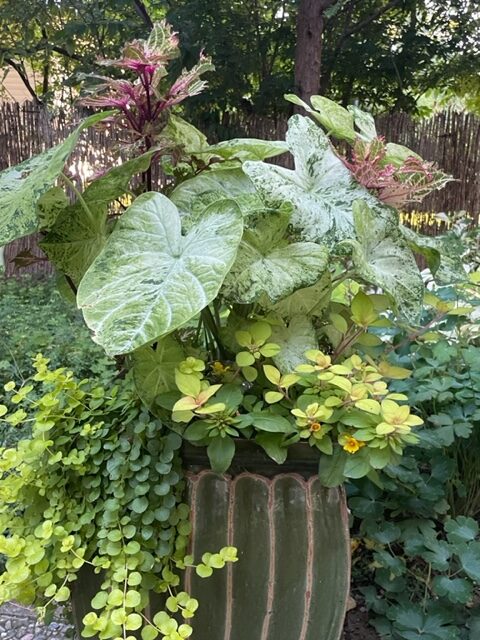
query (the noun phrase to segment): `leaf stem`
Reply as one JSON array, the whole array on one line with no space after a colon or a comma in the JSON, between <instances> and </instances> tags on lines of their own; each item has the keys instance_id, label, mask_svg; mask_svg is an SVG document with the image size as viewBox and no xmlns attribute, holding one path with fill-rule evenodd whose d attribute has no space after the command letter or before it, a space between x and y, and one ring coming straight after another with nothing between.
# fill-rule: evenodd
<instances>
[{"instance_id":1,"label":"leaf stem","mask_svg":"<svg viewBox=\"0 0 480 640\"><path fill-rule=\"evenodd\" d=\"M92 224L95 222L94 216L80 192L73 181L64 174L62 172L61 176L66 183L75 194L78 200L83 208L89 219Z\"/></svg>"},{"instance_id":2,"label":"leaf stem","mask_svg":"<svg viewBox=\"0 0 480 640\"><path fill-rule=\"evenodd\" d=\"M212 356L216 355L220 360L224 353L224 348L220 337L219 330L209 306L206 306L201 312L201 318L206 329L208 330L215 342L217 347L217 354L212 354Z\"/></svg>"}]
</instances>

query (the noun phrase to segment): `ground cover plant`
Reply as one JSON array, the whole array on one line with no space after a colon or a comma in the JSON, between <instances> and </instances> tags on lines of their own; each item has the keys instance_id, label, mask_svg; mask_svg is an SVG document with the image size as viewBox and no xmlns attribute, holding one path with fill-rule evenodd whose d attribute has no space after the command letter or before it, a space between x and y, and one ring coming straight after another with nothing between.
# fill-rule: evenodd
<instances>
[{"instance_id":1,"label":"ground cover plant","mask_svg":"<svg viewBox=\"0 0 480 640\"><path fill-rule=\"evenodd\" d=\"M127 44L120 59L103 62L112 74L97 79L83 103L113 110L88 117L60 146L0 174L0 243L40 230L42 247L69 285L93 338L117 363L118 381L105 386L78 380L66 369L49 367L48 359L37 356L32 380L6 382L0 420L11 425L32 423L32 436L3 451L1 488L6 504L18 508L13 524L4 516L2 545L8 561L0 582L2 600L13 598L35 603L44 615L70 595L70 586L82 566L91 564L104 579L83 622L85 637L132 639L131 631L141 630L143 640L185 638L193 632L189 622L198 604L186 591L178 591L178 571L192 564L202 578L237 558L230 546L198 559L185 555L189 529L181 499L182 481L176 454L183 438L206 449L215 472L228 470L239 437L253 441L281 465L290 445L305 441L318 455L320 479L328 487L337 487L347 479L367 478L380 485L382 470L400 461L405 446L419 442L414 430L424 422L410 408L407 396L391 387L390 380L405 377L405 368L391 363L382 350L382 335L398 323L409 331L419 331L425 288L414 254L423 253L438 281L467 278L453 250L444 261L442 239L424 238L401 225L398 208L443 185L449 177L405 148L378 138L372 116L356 107L346 109L317 95L305 107L313 118L296 114L290 119L286 142L240 139L213 144L171 109L204 88L203 73L213 68L206 56L170 84L166 65L178 52L178 38L165 23L156 25L148 39ZM126 161L92 180L81 194L62 168L85 126L114 126L124 130ZM165 610L148 618L148 591L166 594ZM264 161L289 150L295 160L294 171ZM160 165L169 178L163 193L154 190L154 169ZM84 498L71 499L70 488L81 475ZM33 512L31 496L46 498L42 512ZM73 204L65 195L66 186L76 192ZM133 187L132 177L140 174L140 187ZM343 141L341 148L333 146L331 138Z\"/></svg>"},{"instance_id":2,"label":"ground cover plant","mask_svg":"<svg viewBox=\"0 0 480 640\"><path fill-rule=\"evenodd\" d=\"M16 279L0 280L0 313L2 329L2 338L0 346L0 370L3 379L12 379L18 382L31 376L31 359L39 352L43 352L50 360L53 367L66 366L80 377L93 376L102 382L115 373L114 363L92 342L80 315L71 302L65 299L59 291L55 279L42 279L26 276Z\"/></svg>"},{"instance_id":3,"label":"ground cover plant","mask_svg":"<svg viewBox=\"0 0 480 640\"><path fill-rule=\"evenodd\" d=\"M351 486L350 508L357 521L360 547L356 554L358 567L354 574L372 615L373 624L383 638L401 639L426 638L430 640L476 638L479 632L480 614L478 603L478 586L480 582L480 540L478 522L480 503L478 452L480 428L480 347L478 339L478 273L472 271L470 284L463 289L444 288L427 296L423 333L411 337L400 331L393 339L396 361L411 369L412 375L394 384L395 390L406 394L418 413L424 420L424 426L416 432L420 440L415 447L407 450L399 464L388 468L379 486L366 480Z\"/></svg>"}]
</instances>

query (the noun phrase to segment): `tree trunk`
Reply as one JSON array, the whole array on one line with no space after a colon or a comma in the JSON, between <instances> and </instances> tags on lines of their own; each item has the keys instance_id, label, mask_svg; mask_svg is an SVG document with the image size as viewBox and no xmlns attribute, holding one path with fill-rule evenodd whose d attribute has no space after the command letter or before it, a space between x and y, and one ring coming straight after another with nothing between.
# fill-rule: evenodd
<instances>
[{"instance_id":1,"label":"tree trunk","mask_svg":"<svg viewBox=\"0 0 480 640\"><path fill-rule=\"evenodd\" d=\"M295 93L301 98L308 101L309 96L319 93L320 84L322 39L324 24L324 10L333 4L335 0L300 0L298 10L296 26L295 78Z\"/></svg>"}]
</instances>

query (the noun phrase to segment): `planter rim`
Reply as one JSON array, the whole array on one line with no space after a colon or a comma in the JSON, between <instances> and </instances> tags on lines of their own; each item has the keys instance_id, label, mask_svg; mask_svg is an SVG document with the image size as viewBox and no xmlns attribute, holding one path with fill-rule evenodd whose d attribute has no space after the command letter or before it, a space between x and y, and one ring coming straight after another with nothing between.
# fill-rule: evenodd
<instances>
[{"instance_id":1,"label":"planter rim","mask_svg":"<svg viewBox=\"0 0 480 640\"><path fill-rule=\"evenodd\" d=\"M318 474L319 458L319 452L305 442L299 442L289 446L287 458L284 463L279 464L272 460L260 446L252 440L236 439L236 451L231 465L225 473L230 476L237 476L243 473L253 473L268 477L273 477L281 474L294 473L306 479ZM196 446L184 441L181 451L183 466L186 471L195 474L210 468L209 461L205 447Z\"/></svg>"}]
</instances>

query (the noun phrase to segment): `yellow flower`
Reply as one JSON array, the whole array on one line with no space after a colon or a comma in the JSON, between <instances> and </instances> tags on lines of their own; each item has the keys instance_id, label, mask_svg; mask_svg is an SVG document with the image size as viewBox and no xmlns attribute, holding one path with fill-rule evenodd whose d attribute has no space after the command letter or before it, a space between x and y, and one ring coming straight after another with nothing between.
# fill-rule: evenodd
<instances>
[{"instance_id":1,"label":"yellow flower","mask_svg":"<svg viewBox=\"0 0 480 640\"><path fill-rule=\"evenodd\" d=\"M222 377L226 375L230 370L231 372L231 367L227 365L225 365L221 362L220 361L216 361L212 363L211 368L213 374L217 377Z\"/></svg>"},{"instance_id":2,"label":"yellow flower","mask_svg":"<svg viewBox=\"0 0 480 640\"><path fill-rule=\"evenodd\" d=\"M343 443L343 449L347 452L351 454L355 453L365 446L364 442L358 440L352 436L347 436L342 439Z\"/></svg>"},{"instance_id":3,"label":"yellow flower","mask_svg":"<svg viewBox=\"0 0 480 640\"><path fill-rule=\"evenodd\" d=\"M314 422L310 424L309 430L313 433L320 431L322 426L319 422Z\"/></svg>"}]
</instances>

